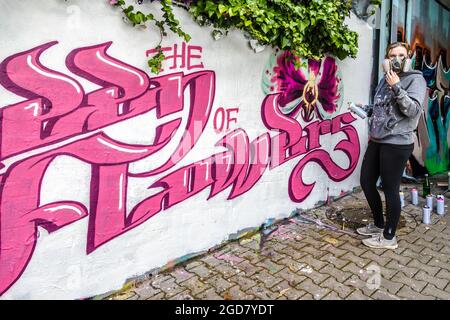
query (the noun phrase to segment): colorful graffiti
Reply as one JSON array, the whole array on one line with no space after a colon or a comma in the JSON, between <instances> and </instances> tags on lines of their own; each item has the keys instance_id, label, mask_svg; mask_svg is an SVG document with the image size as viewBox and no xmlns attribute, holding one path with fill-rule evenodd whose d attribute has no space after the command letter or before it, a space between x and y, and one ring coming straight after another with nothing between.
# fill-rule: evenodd
<instances>
[{"instance_id":1,"label":"colorful graffiti","mask_svg":"<svg viewBox=\"0 0 450 320\"><path fill-rule=\"evenodd\" d=\"M0 108L0 151L1 171L0 200L0 295L6 292L21 276L31 259L37 243L39 226L51 233L77 221L88 218L88 225L86 253L90 254L99 247L143 223L152 217L190 198L209 187L210 192L207 200L229 188L228 201L241 196L253 187L266 171L301 156L291 174L288 182L290 200L301 203L311 194L316 182L309 184L304 181L303 174L306 164L313 162L319 165L332 181L342 181L354 172L360 157L360 146L358 134L352 123L356 120L349 112L339 114L341 99L339 93L340 79L336 78L337 65L330 57L323 62L310 62L309 75L293 71L290 65L278 66L280 77L287 70L292 79L279 80L281 88L291 85L293 90L268 94L261 105L261 118L268 130L251 141L244 128L239 128L227 133L218 139L216 146L223 150L188 165L169 171L192 151L209 122L212 113L216 87L214 71L204 70L191 73L175 72L151 78L143 71L109 55L107 51L112 42L75 49L66 56L65 65L70 72L99 86L99 89L89 92L72 76L49 68L41 63L40 55L58 42L54 41L7 57L0 65L0 85L26 100ZM89 207L75 201L61 201L43 204L40 198L44 175L53 161L61 154L78 159L91 166ZM151 111L155 111L162 124L157 127L154 142L148 145L123 143L107 135L102 129L107 126L128 120ZM132 208L127 208L127 182L129 178L149 178L158 174L165 175L147 186L154 194L142 200ZM175 149L162 165L147 172L130 172L129 168L134 162L162 153L181 129L183 133ZM341 152L348 158L348 164L342 167L334 161L327 148L322 147L320 140L322 136L338 134L341 140L332 151ZM291 98L301 100L288 114L282 112ZM294 110L301 110L308 123L304 125L294 119ZM171 117L189 107L187 120ZM311 108L315 108L319 119L313 119ZM303 89L303 96L296 93ZM186 94L190 100L185 103Z\"/></svg>"},{"instance_id":2,"label":"colorful graffiti","mask_svg":"<svg viewBox=\"0 0 450 320\"><path fill-rule=\"evenodd\" d=\"M450 59L449 45L450 41L450 11L441 3L434 1L415 0L417 1L392 0L392 12L391 41L408 41L411 45L414 54L412 59L414 68L422 71L427 83L429 93L424 105L424 112L419 122L412 160L412 174L417 176L426 172L433 174L448 171L450 167L449 143L450 139L449 124L449 105L450 97L449 92L450 70L447 66Z\"/></svg>"},{"instance_id":3,"label":"colorful graffiti","mask_svg":"<svg viewBox=\"0 0 450 320\"><path fill-rule=\"evenodd\" d=\"M450 69L445 69L443 61L441 56L437 63L432 66L428 65L424 58L421 69L427 82L429 95L424 103L424 114L419 124L417 135L417 147L414 153L415 158L420 165L426 168L429 173L434 174L447 171L450 166L449 148L450 134L449 128L450 118L450 97L449 93L450 73Z\"/></svg>"}]
</instances>

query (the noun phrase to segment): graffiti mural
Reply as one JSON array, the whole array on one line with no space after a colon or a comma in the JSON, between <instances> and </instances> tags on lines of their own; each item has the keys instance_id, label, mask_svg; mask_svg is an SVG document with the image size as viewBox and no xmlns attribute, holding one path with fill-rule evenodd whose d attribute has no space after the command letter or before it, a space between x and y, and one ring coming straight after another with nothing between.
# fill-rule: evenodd
<instances>
[{"instance_id":1,"label":"graffiti mural","mask_svg":"<svg viewBox=\"0 0 450 320\"><path fill-rule=\"evenodd\" d=\"M77 48L67 54L65 65L70 73L100 87L89 91L73 75L50 69L41 60L41 54L56 45L56 40L7 57L0 65L0 84L7 90L22 98L19 102L0 108L0 159L1 163L0 212L0 295L6 292L21 276L32 258L37 245L39 226L51 233L82 219L88 219L86 254L90 254L100 247L163 212L205 190L209 190L208 200L225 191L230 201L243 195L255 186L267 170L271 170L293 159L299 158L287 181L290 199L295 203L303 202L310 195L318 181L311 183L304 180L304 169L309 162L318 164L331 181L343 181L354 172L360 157L360 145L358 133L353 125L356 120L349 112L339 113L342 102L342 83L336 62L330 56L321 61L308 61L307 69L296 70L283 54L275 56L274 64L267 74L271 83L260 109L260 118L268 131L251 140L245 129L241 127L231 130L217 139L216 147L223 151L205 155L202 159L180 167L176 167L195 147L213 117L213 106L216 93L216 73L205 69L202 63L189 64L189 69L201 69L188 73L173 71L161 76L149 77L144 71L113 57L108 52L112 42ZM54 160L62 155L74 158L90 166L89 206L73 200L42 203L40 196L46 172ZM155 110L158 123L152 144L130 144L118 140L106 134L104 128L139 116ZM127 185L129 180L157 177L147 188L155 191L152 195L141 200L131 208L127 206ZM132 164L154 155L160 155L164 162L151 170L137 172L129 170ZM319 140L325 136L339 136L340 140L331 152ZM332 156L334 152L343 153L348 161L343 167ZM167 156L167 146L178 136L177 147ZM176 116L186 108L188 116L186 120ZM192 49L199 53L202 49L198 46ZM300 113L302 121L296 119Z\"/></svg>"},{"instance_id":2,"label":"graffiti mural","mask_svg":"<svg viewBox=\"0 0 450 320\"><path fill-rule=\"evenodd\" d=\"M447 65L450 60L450 8L437 1L429 1L419 0L415 1L393 0L392 7L391 41L406 41L410 43L413 51L413 65L416 70L421 70L427 82L428 90L428 96L424 104L424 113L419 123L412 160L412 174L417 176L426 172L433 174L448 171L450 167L449 144L450 138L448 113L450 97L449 92L450 70Z\"/></svg>"}]
</instances>

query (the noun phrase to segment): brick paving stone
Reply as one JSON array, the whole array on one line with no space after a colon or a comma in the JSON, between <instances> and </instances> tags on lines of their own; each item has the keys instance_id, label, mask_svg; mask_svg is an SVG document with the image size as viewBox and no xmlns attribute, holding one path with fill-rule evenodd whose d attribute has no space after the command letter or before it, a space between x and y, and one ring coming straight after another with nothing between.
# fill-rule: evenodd
<instances>
[{"instance_id":1,"label":"brick paving stone","mask_svg":"<svg viewBox=\"0 0 450 320\"><path fill-rule=\"evenodd\" d=\"M316 259L318 259L328 253L325 251L321 251L320 248L316 248L312 246L307 246L303 248L302 247L302 251L308 253L308 255Z\"/></svg>"},{"instance_id":2,"label":"brick paving stone","mask_svg":"<svg viewBox=\"0 0 450 320\"><path fill-rule=\"evenodd\" d=\"M358 239L358 246L350 244L349 242L342 242L344 243L340 245L340 249L342 249L348 251L346 254L349 252L356 256L360 257L363 253L367 251L366 247L359 244L361 244L361 243ZM346 235L344 236L348 237L350 236Z\"/></svg>"},{"instance_id":3,"label":"brick paving stone","mask_svg":"<svg viewBox=\"0 0 450 320\"><path fill-rule=\"evenodd\" d=\"M215 274L212 270L203 264L199 265L188 270L193 273L194 273L200 277L201 278L206 278Z\"/></svg>"},{"instance_id":4,"label":"brick paving stone","mask_svg":"<svg viewBox=\"0 0 450 320\"><path fill-rule=\"evenodd\" d=\"M421 270L414 276L415 279L426 282L431 283L441 290L445 289L445 288L450 282L449 280L443 279L437 277L431 276L427 273Z\"/></svg>"},{"instance_id":5,"label":"brick paving stone","mask_svg":"<svg viewBox=\"0 0 450 320\"><path fill-rule=\"evenodd\" d=\"M222 264L215 267L214 270L219 272L225 279L227 279L233 276L238 273L239 273L240 269L236 266L232 266L227 264Z\"/></svg>"},{"instance_id":6,"label":"brick paving stone","mask_svg":"<svg viewBox=\"0 0 450 320\"><path fill-rule=\"evenodd\" d=\"M305 293L304 291L296 289L295 287L291 286L289 282L287 281L283 281L273 287L272 287L271 291L278 294L278 297L283 296L290 300L297 300L302 297Z\"/></svg>"},{"instance_id":7,"label":"brick paving stone","mask_svg":"<svg viewBox=\"0 0 450 320\"><path fill-rule=\"evenodd\" d=\"M339 258L330 253L327 254L320 258L321 261L328 262L334 265L336 268L341 269L350 262L349 260L345 260L341 259L346 255L343 255ZM352 253L346 252L346 254L350 254Z\"/></svg>"},{"instance_id":8,"label":"brick paving stone","mask_svg":"<svg viewBox=\"0 0 450 320\"><path fill-rule=\"evenodd\" d=\"M223 292L221 296L224 297L225 295L229 297L231 301L232 300L251 300L255 298L255 296L242 291L239 285L236 285L232 287Z\"/></svg>"},{"instance_id":9,"label":"brick paving stone","mask_svg":"<svg viewBox=\"0 0 450 320\"><path fill-rule=\"evenodd\" d=\"M297 260L298 261L304 263L309 266L316 270L319 270L329 263L327 263L317 259L310 255L307 255Z\"/></svg>"},{"instance_id":10,"label":"brick paving stone","mask_svg":"<svg viewBox=\"0 0 450 320\"><path fill-rule=\"evenodd\" d=\"M407 265L412 259L402 254L401 255L396 253L392 250L387 250L389 251L385 251L381 256L386 258L395 260L399 262L399 263L403 265Z\"/></svg>"},{"instance_id":11,"label":"brick paving stone","mask_svg":"<svg viewBox=\"0 0 450 320\"><path fill-rule=\"evenodd\" d=\"M261 267L265 269L270 273L272 274L276 273L286 267L283 265L278 264L269 259L265 259L257 263L256 265Z\"/></svg>"},{"instance_id":12,"label":"brick paving stone","mask_svg":"<svg viewBox=\"0 0 450 320\"><path fill-rule=\"evenodd\" d=\"M426 261L422 261L421 259L417 259L423 263L427 263L430 259L434 258L445 262L450 260L450 253L445 254L447 253L437 252L432 250L428 248L426 248L422 250L421 254L422 256L426 256L428 260ZM450 240L449 243L450 245Z\"/></svg>"},{"instance_id":13,"label":"brick paving stone","mask_svg":"<svg viewBox=\"0 0 450 320\"><path fill-rule=\"evenodd\" d=\"M180 285L176 283L174 277L163 282L157 284L153 283L152 284L154 287L164 291L166 298L169 298L176 295L181 292L184 291L184 288L180 286ZM185 281L189 281L191 280L187 280Z\"/></svg>"},{"instance_id":14,"label":"brick paving stone","mask_svg":"<svg viewBox=\"0 0 450 320\"><path fill-rule=\"evenodd\" d=\"M386 291L380 290L378 290L372 294L371 297L375 300L400 300L402 299Z\"/></svg>"},{"instance_id":15,"label":"brick paving stone","mask_svg":"<svg viewBox=\"0 0 450 320\"><path fill-rule=\"evenodd\" d=\"M399 271L391 280L391 281L406 285L408 286L415 291L420 292L424 289L423 288L427 285L427 282L418 280L412 277L406 276L403 272Z\"/></svg>"},{"instance_id":16,"label":"brick paving stone","mask_svg":"<svg viewBox=\"0 0 450 320\"><path fill-rule=\"evenodd\" d=\"M207 279L205 279L205 283L206 283L214 287L217 293L221 293L234 285L235 284L226 280L219 274L216 275L211 277L210 277Z\"/></svg>"},{"instance_id":17,"label":"brick paving stone","mask_svg":"<svg viewBox=\"0 0 450 320\"><path fill-rule=\"evenodd\" d=\"M356 275L362 279L363 275L366 271L366 269L362 268L361 268L355 264L356 263L351 262L343 268L342 267L342 271L349 272Z\"/></svg>"},{"instance_id":18,"label":"brick paving stone","mask_svg":"<svg viewBox=\"0 0 450 320\"><path fill-rule=\"evenodd\" d=\"M400 297L412 300L435 300L435 298L433 297L422 294L415 291L409 287L407 286L403 286L399 292L396 294Z\"/></svg>"},{"instance_id":19,"label":"brick paving stone","mask_svg":"<svg viewBox=\"0 0 450 320\"><path fill-rule=\"evenodd\" d=\"M366 259L362 258L361 258L353 253L354 252L347 252L347 253L340 257L340 259L352 262L362 269L364 267L371 262Z\"/></svg>"},{"instance_id":20,"label":"brick paving stone","mask_svg":"<svg viewBox=\"0 0 450 320\"><path fill-rule=\"evenodd\" d=\"M288 268L286 268L280 271L276 274L273 276L280 277L288 282L291 286L295 287L295 286L308 278L304 275L300 274L294 272Z\"/></svg>"},{"instance_id":21,"label":"brick paving stone","mask_svg":"<svg viewBox=\"0 0 450 320\"><path fill-rule=\"evenodd\" d=\"M165 295L162 291L161 293L159 293L156 295L152 296L148 298L145 299L147 300L161 300L165 299Z\"/></svg>"},{"instance_id":22,"label":"brick paving stone","mask_svg":"<svg viewBox=\"0 0 450 320\"><path fill-rule=\"evenodd\" d=\"M331 291L330 293L325 296L322 300L342 300L342 299L335 291Z\"/></svg>"},{"instance_id":23,"label":"brick paving stone","mask_svg":"<svg viewBox=\"0 0 450 320\"><path fill-rule=\"evenodd\" d=\"M430 249L435 251L439 251L444 245L441 243L437 243L426 241L423 239L419 238L418 240L413 243L416 245L422 247L426 247Z\"/></svg>"},{"instance_id":24,"label":"brick paving stone","mask_svg":"<svg viewBox=\"0 0 450 320\"><path fill-rule=\"evenodd\" d=\"M262 251L261 252L262 255L276 263L280 260L285 259L283 258L289 257L285 254L283 254L270 248L271 247L264 247Z\"/></svg>"},{"instance_id":25,"label":"brick paving stone","mask_svg":"<svg viewBox=\"0 0 450 320\"><path fill-rule=\"evenodd\" d=\"M357 275L353 275L348 279L343 283L343 284L349 287L360 290L363 294L367 296L371 296L374 292L377 289L373 288L369 288L367 281L359 278Z\"/></svg>"},{"instance_id":26,"label":"brick paving stone","mask_svg":"<svg viewBox=\"0 0 450 320\"><path fill-rule=\"evenodd\" d=\"M301 300L314 300L314 296L313 295L309 293L305 293L300 299Z\"/></svg>"},{"instance_id":27,"label":"brick paving stone","mask_svg":"<svg viewBox=\"0 0 450 320\"><path fill-rule=\"evenodd\" d=\"M288 240L290 241L285 241L285 242L287 245L295 250L299 250L300 251L304 249L304 248L308 248L308 243L299 240L297 241Z\"/></svg>"},{"instance_id":28,"label":"brick paving stone","mask_svg":"<svg viewBox=\"0 0 450 320\"><path fill-rule=\"evenodd\" d=\"M144 299L149 298L161 292L161 289L154 288L149 282L149 281L146 282L141 284L134 289L134 290L140 297Z\"/></svg>"},{"instance_id":29,"label":"brick paving stone","mask_svg":"<svg viewBox=\"0 0 450 320\"><path fill-rule=\"evenodd\" d=\"M265 259L265 257L257 253L253 250L248 250L248 251L242 254L242 257L249 261L250 263L254 264L264 259Z\"/></svg>"},{"instance_id":30,"label":"brick paving stone","mask_svg":"<svg viewBox=\"0 0 450 320\"><path fill-rule=\"evenodd\" d=\"M224 263L224 261L216 258L212 255L207 255L199 259L206 264L211 267L215 267L216 266Z\"/></svg>"},{"instance_id":31,"label":"brick paving stone","mask_svg":"<svg viewBox=\"0 0 450 320\"><path fill-rule=\"evenodd\" d=\"M256 274L251 278L256 279L264 283L265 287L269 289L275 285L283 280L282 278L275 277L268 272L264 270Z\"/></svg>"},{"instance_id":32,"label":"brick paving stone","mask_svg":"<svg viewBox=\"0 0 450 320\"><path fill-rule=\"evenodd\" d=\"M290 271L297 272L301 270L301 269L305 268L306 264L302 262L298 261L295 260L289 257L287 258L285 258L282 260L278 262L283 265L288 267Z\"/></svg>"},{"instance_id":33,"label":"brick paving stone","mask_svg":"<svg viewBox=\"0 0 450 320\"><path fill-rule=\"evenodd\" d=\"M170 298L169 300L194 300L196 299L192 296L190 294L188 290L186 290Z\"/></svg>"},{"instance_id":34,"label":"brick paving stone","mask_svg":"<svg viewBox=\"0 0 450 320\"><path fill-rule=\"evenodd\" d=\"M250 262L246 260L240 263L235 266L237 269L241 270L241 273L243 273L247 276L249 277L258 272L262 270L262 267L258 267L250 263Z\"/></svg>"},{"instance_id":35,"label":"brick paving stone","mask_svg":"<svg viewBox=\"0 0 450 320\"><path fill-rule=\"evenodd\" d=\"M257 285L252 287L246 291L249 295L250 294L254 295L256 299L265 300L274 300L277 298L277 294L271 291L264 286L265 285L261 283Z\"/></svg>"},{"instance_id":36,"label":"brick paving stone","mask_svg":"<svg viewBox=\"0 0 450 320\"><path fill-rule=\"evenodd\" d=\"M368 296L364 295L364 293L359 290L355 290L345 299L348 300L371 300L373 299Z\"/></svg>"},{"instance_id":37,"label":"brick paving stone","mask_svg":"<svg viewBox=\"0 0 450 320\"><path fill-rule=\"evenodd\" d=\"M438 278L443 279L450 280L450 272L445 269L441 269L435 276Z\"/></svg>"},{"instance_id":38,"label":"brick paving stone","mask_svg":"<svg viewBox=\"0 0 450 320\"><path fill-rule=\"evenodd\" d=\"M193 268L203 264L200 260L192 260L185 264L185 269L188 270L192 269Z\"/></svg>"},{"instance_id":39,"label":"brick paving stone","mask_svg":"<svg viewBox=\"0 0 450 320\"><path fill-rule=\"evenodd\" d=\"M433 276L439 271L439 268L437 267L433 267L432 265L424 264L419 261L415 260L411 260L406 266L414 268L424 271L430 275Z\"/></svg>"},{"instance_id":40,"label":"brick paving stone","mask_svg":"<svg viewBox=\"0 0 450 320\"><path fill-rule=\"evenodd\" d=\"M195 296L197 299L202 300L223 300L225 299L216 293L214 288L211 288L201 292Z\"/></svg>"},{"instance_id":41,"label":"brick paving stone","mask_svg":"<svg viewBox=\"0 0 450 320\"><path fill-rule=\"evenodd\" d=\"M449 271L450 269L450 264L447 262L441 261L440 259L436 259L432 258L428 263L429 266L438 267L442 270L439 271L445 270Z\"/></svg>"},{"instance_id":42,"label":"brick paving stone","mask_svg":"<svg viewBox=\"0 0 450 320\"><path fill-rule=\"evenodd\" d=\"M304 252L300 250L295 249L290 246L285 246L287 247L283 249L283 253L287 256L295 260L299 259L303 257L309 253Z\"/></svg>"},{"instance_id":43,"label":"brick paving stone","mask_svg":"<svg viewBox=\"0 0 450 320\"><path fill-rule=\"evenodd\" d=\"M413 251L419 255L424 248L425 247L420 246L401 238L398 240L398 244L399 248L409 249Z\"/></svg>"},{"instance_id":44,"label":"brick paving stone","mask_svg":"<svg viewBox=\"0 0 450 320\"><path fill-rule=\"evenodd\" d=\"M372 251L367 251L360 256L363 258L369 259L372 261L377 263L378 265L383 266L387 265L392 260L391 258L383 257L381 251L376 253ZM378 249L374 249L372 250L376 250Z\"/></svg>"},{"instance_id":45,"label":"brick paving stone","mask_svg":"<svg viewBox=\"0 0 450 320\"><path fill-rule=\"evenodd\" d=\"M194 296L211 287L209 284L207 284L199 279L197 275L181 283L180 284L181 287L188 289L190 293L194 295Z\"/></svg>"},{"instance_id":46,"label":"brick paving stone","mask_svg":"<svg viewBox=\"0 0 450 320\"><path fill-rule=\"evenodd\" d=\"M347 297L353 290L354 289L343 285L342 286L342 282L337 281L336 279L332 277L328 277L327 279L320 284L321 287L330 289L333 292L337 293L338 296L343 299Z\"/></svg>"},{"instance_id":47,"label":"brick paving stone","mask_svg":"<svg viewBox=\"0 0 450 320\"><path fill-rule=\"evenodd\" d=\"M151 271L133 281L133 286L128 289L105 295L103 299L151 299L155 300L166 299L182 300L187 299L216 299L220 300L267 299L298 299L302 300L315 299L335 300L342 299L350 300L395 299L450 299L450 219L450 215L437 219L435 224L426 226L420 223L421 209L414 206L407 206L402 214L406 220L406 227L399 229L399 248L395 250L373 249L364 246L361 242L362 237L345 234L291 220L281 225L261 246L257 237L232 241L193 259L164 272ZM341 209L356 203L354 199L359 198L366 202L362 193L358 195L346 196L331 205ZM380 284L378 288L374 282L374 267L378 267L381 273ZM311 211L324 218L325 207Z\"/></svg>"},{"instance_id":48,"label":"brick paving stone","mask_svg":"<svg viewBox=\"0 0 450 320\"><path fill-rule=\"evenodd\" d=\"M431 255L424 249L420 254L413 251L409 249L405 249L401 254L412 259L414 259L426 264L431 259ZM429 250L428 248L425 249Z\"/></svg>"},{"instance_id":49,"label":"brick paving stone","mask_svg":"<svg viewBox=\"0 0 450 320\"><path fill-rule=\"evenodd\" d=\"M339 248L339 247L334 246L331 244L326 244L320 249L323 250L324 250L332 254L333 256L338 257L339 257L347 253L347 251Z\"/></svg>"},{"instance_id":50,"label":"brick paving stone","mask_svg":"<svg viewBox=\"0 0 450 320\"><path fill-rule=\"evenodd\" d=\"M401 283L393 281L383 278L381 278L380 288L383 289L391 294L395 294L401 289L404 284L405 283Z\"/></svg>"},{"instance_id":51,"label":"brick paving stone","mask_svg":"<svg viewBox=\"0 0 450 320\"><path fill-rule=\"evenodd\" d=\"M176 282L179 283L189 279L190 278L194 276L195 276L195 274L186 270L184 267L176 267L171 273L171 274L175 279Z\"/></svg>"},{"instance_id":52,"label":"brick paving stone","mask_svg":"<svg viewBox=\"0 0 450 320\"><path fill-rule=\"evenodd\" d=\"M331 264L329 264L327 265L321 269L320 269L319 273L325 273L333 277L342 283L343 282L351 276L352 274L348 272L345 272L336 268Z\"/></svg>"},{"instance_id":53,"label":"brick paving stone","mask_svg":"<svg viewBox=\"0 0 450 320\"><path fill-rule=\"evenodd\" d=\"M395 260L391 260L387 265L386 263L386 268L393 269L403 272L406 275L410 277L413 277L419 270L419 269L412 267L408 267L400 264L396 261Z\"/></svg>"},{"instance_id":54,"label":"brick paving stone","mask_svg":"<svg viewBox=\"0 0 450 320\"><path fill-rule=\"evenodd\" d=\"M254 286L258 283L256 282L249 277L248 276L240 275L236 275L228 279L228 281L238 284L241 289L241 290L245 291Z\"/></svg>"},{"instance_id":55,"label":"brick paving stone","mask_svg":"<svg viewBox=\"0 0 450 320\"><path fill-rule=\"evenodd\" d=\"M310 279L306 279L306 280L302 282L298 285L295 287L299 290L302 290L313 295L313 296L315 300L319 300L328 294L331 290L327 289L328 288L323 288L317 285Z\"/></svg>"}]
</instances>

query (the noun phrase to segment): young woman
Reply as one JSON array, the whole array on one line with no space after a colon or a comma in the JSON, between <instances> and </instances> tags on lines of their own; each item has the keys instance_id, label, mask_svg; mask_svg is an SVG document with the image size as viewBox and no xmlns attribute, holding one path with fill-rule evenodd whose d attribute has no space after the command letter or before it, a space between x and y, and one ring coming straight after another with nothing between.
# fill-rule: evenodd
<instances>
[{"instance_id":1,"label":"young woman","mask_svg":"<svg viewBox=\"0 0 450 320\"><path fill-rule=\"evenodd\" d=\"M398 42L391 44L387 47L384 64L386 73L384 77L377 86L373 104L363 107L369 116L369 133L370 139L362 164L360 182L366 198L373 214L374 222L357 230L357 233L373 237L363 240L364 245L374 248L394 249L398 247L395 235L401 212L399 189L404 168L413 150L413 132L417 127L419 118L423 109L423 105L427 92L426 82L420 71L410 70L408 57L411 51L406 43ZM383 215L382 202L376 186L377 181L380 176L386 201L386 222Z\"/></svg>"}]
</instances>

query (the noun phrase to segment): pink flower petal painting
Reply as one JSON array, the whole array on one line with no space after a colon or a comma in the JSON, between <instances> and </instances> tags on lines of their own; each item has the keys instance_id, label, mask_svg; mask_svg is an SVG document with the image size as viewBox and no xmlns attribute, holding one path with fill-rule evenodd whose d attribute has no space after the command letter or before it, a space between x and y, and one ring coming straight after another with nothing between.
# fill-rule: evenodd
<instances>
[{"instance_id":1,"label":"pink flower petal painting","mask_svg":"<svg viewBox=\"0 0 450 320\"><path fill-rule=\"evenodd\" d=\"M305 61L293 56L288 52L276 52L271 58L265 70L263 77L263 89L266 94L275 93L281 93L280 97L278 101L280 108L283 113L295 118L300 114L302 118L305 122L309 122L315 119L328 119L338 114L343 101L343 87L341 78L338 67L334 58L328 56L319 61L310 59ZM294 58L303 66L297 70L294 64Z\"/></svg>"}]
</instances>

